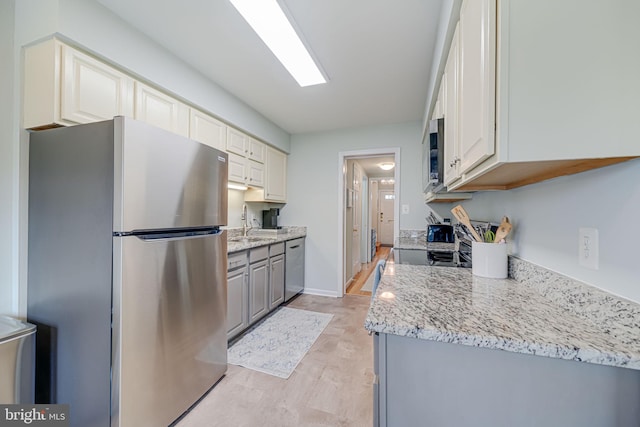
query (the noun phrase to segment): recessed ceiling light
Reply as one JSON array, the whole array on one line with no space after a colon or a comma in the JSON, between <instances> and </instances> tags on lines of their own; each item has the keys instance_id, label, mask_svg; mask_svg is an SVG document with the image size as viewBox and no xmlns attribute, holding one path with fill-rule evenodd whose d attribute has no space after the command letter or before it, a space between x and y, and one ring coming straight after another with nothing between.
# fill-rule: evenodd
<instances>
[{"instance_id":1,"label":"recessed ceiling light","mask_svg":"<svg viewBox=\"0 0 640 427\"><path fill-rule=\"evenodd\" d=\"M382 169L387 171L393 169L395 165L393 162L388 162L384 163L380 163L378 166Z\"/></svg>"},{"instance_id":2,"label":"recessed ceiling light","mask_svg":"<svg viewBox=\"0 0 640 427\"><path fill-rule=\"evenodd\" d=\"M321 72L289 20L276 0L229 0L298 83L302 87L326 83L326 79Z\"/></svg>"}]
</instances>

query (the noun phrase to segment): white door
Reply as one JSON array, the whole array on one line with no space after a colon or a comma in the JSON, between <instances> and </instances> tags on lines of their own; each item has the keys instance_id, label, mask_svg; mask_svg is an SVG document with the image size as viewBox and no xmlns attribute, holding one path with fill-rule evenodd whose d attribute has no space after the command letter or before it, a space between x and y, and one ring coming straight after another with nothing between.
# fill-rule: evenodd
<instances>
[{"instance_id":1,"label":"white door","mask_svg":"<svg viewBox=\"0 0 640 427\"><path fill-rule=\"evenodd\" d=\"M393 245L394 221L394 215L395 193L393 190L380 190L379 195L379 207L378 230L380 243L386 245Z\"/></svg>"},{"instance_id":2,"label":"white door","mask_svg":"<svg viewBox=\"0 0 640 427\"><path fill-rule=\"evenodd\" d=\"M361 255L360 250L361 246L360 237L361 239L362 209L361 193L362 171L360 167L357 163L353 163L353 207L352 211L353 219L352 244L352 275L357 274L361 268Z\"/></svg>"}]
</instances>

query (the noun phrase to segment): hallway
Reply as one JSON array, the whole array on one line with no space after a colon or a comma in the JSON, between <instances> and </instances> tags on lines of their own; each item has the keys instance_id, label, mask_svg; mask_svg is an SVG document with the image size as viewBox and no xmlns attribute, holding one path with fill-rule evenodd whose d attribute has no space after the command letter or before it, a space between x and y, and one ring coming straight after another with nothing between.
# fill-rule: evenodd
<instances>
[{"instance_id":1,"label":"hallway","mask_svg":"<svg viewBox=\"0 0 640 427\"><path fill-rule=\"evenodd\" d=\"M374 259L368 263L363 263L360 272L355 275L351 283L347 289L346 293L352 295L356 295L371 296L371 292L366 290L362 290L362 288L372 274L374 274L374 270L379 260L386 260L391 250L391 247L381 246L377 250Z\"/></svg>"}]
</instances>

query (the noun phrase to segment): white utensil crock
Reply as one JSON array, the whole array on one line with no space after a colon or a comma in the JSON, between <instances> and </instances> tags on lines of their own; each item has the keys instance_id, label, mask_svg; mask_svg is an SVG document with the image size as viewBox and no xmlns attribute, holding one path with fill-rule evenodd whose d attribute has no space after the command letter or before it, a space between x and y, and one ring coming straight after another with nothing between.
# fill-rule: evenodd
<instances>
[{"instance_id":1,"label":"white utensil crock","mask_svg":"<svg viewBox=\"0 0 640 427\"><path fill-rule=\"evenodd\" d=\"M483 277L501 279L507 277L507 244L484 243L472 241L472 274Z\"/></svg>"}]
</instances>

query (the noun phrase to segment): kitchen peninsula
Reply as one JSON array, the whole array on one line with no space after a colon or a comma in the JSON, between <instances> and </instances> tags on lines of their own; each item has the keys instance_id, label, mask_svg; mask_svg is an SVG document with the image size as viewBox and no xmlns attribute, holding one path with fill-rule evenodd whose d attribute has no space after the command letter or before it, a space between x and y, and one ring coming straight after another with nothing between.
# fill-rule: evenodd
<instances>
[{"instance_id":1,"label":"kitchen peninsula","mask_svg":"<svg viewBox=\"0 0 640 427\"><path fill-rule=\"evenodd\" d=\"M374 385L374 418L383 426L426 425L451 426L532 426L542 425L591 426L640 426L640 305L623 299L515 258L510 257L509 280L486 279L473 276L470 269L389 264L385 271L365 321L365 328L374 334L374 369L377 379Z\"/></svg>"}]
</instances>

